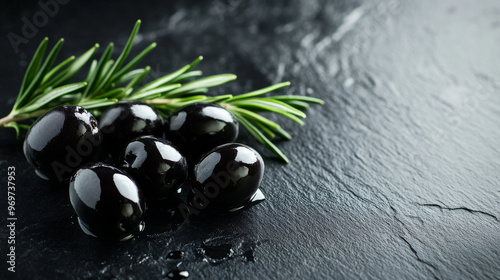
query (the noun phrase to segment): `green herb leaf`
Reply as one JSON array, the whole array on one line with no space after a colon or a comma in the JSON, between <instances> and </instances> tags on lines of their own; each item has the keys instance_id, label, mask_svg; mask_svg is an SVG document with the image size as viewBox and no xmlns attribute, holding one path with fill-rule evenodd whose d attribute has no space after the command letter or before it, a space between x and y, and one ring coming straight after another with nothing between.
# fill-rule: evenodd
<instances>
[{"instance_id":1,"label":"green herb leaf","mask_svg":"<svg viewBox=\"0 0 500 280\"><path fill-rule=\"evenodd\" d=\"M61 96L78 90L88 85L84 82L76 83L63 86L49 91L44 93L44 94L39 96L38 98L34 99L19 111L20 114L23 114L38 110L50 102L56 99Z\"/></svg>"},{"instance_id":2,"label":"green herb leaf","mask_svg":"<svg viewBox=\"0 0 500 280\"><path fill-rule=\"evenodd\" d=\"M181 87L168 93L165 97L169 97L171 98L176 97L185 93L188 93L199 88L208 88L218 86L234 80L238 77L232 74L221 74L217 75L211 76L199 79L185 84Z\"/></svg>"},{"instance_id":3,"label":"green herb leaf","mask_svg":"<svg viewBox=\"0 0 500 280\"><path fill-rule=\"evenodd\" d=\"M37 71L33 78L32 77L33 73L28 74L27 80L29 81L26 88L20 96L19 103L14 104L15 110L20 106L24 105L29 98L35 97L38 93L42 92L43 88L38 89L38 85L39 86L44 76L49 70L62 46L64 39L60 39L52 49L40 68L38 70L41 60L41 56L44 56L42 51L36 58L37 61L33 64L34 67L33 69L27 70L30 71ZM43 46L42 47L43 52L45 50L46 42L45 45L42 41ZM32 65L30 62L30 66ZM34 69L36 67L36 70Z\"/></svg>"},{"instance_id":4,"label":"green herb leaf","mask_svg":"<svg viewBox=\"0 0 500 280\"><path fill-rule=\"evenodd\" d=\"M138 90L138 92L146 91L166 84L170 82L186 72L190 70L196 66L203 58L204 57L200 56L190 64L183 67L176 71L172 73L159 78L147 84Z\"/></svg>"},{"instance_id":5,"label":"green herb leaf","mask_svg":"<svg viewBox=\"0 0 500 280\"><path fill-rule=\"evenodd\" d=\"M65 83L68 82L76 76L79 72L88 62L93 56L99 47L99 44L95 44L94 46L79 57L70 65L65 74L66 75L59 80L61 81L55 84L58 85L61 83Z\"/></svg>"},{"instance_id":6,"label":"green herb leaf","mask_svg":"<svg viewBox=\"0 0 500 280\"><path fill-rule=\"evenodd\" d=\"M42 82L42 86L47 86L46 84L50 78L68 64L72 62L75 58L76 57L72 56L70 57L59 64L47 73L43 78Z\"/></svg>"},{"instance_id":7,"label":"green herb leaf","mask_svg":"<svg viewBox=\"0 0 500 280\"><path fill-rule=\"evenodd\" d=\"M244 127L248 130L250 134L254 137L266 147L279 157L282 160L286 163L290 162L289 161L289 160L283 152L273 143L256 127L248 120L244 117L237 113L236 112L235 116Z\"/></svg>"},{"instance_id":8,"label":"green herb leaf","mask_svg":"<svg viewBox=\"0 0 500 280\"><path fill-rule=\"evenodd\" d=\"M161 96L165 93L178 88L182 85L180 84L172 84L147 91L136 94L132 94L129 98L126 99L131 100L152 99Z\"/></svg>"},{"instance_id":9,"label":"green herb leaf","mask_svg":"<svg viewBox=\"0 0 500 280\"><path fill-rule=\"evenodd\" d=\"M81 103L79 104L78 105L83 107L89 110L91 109L95 109L109 106L115 104L118 100L119 99L115 99L101 98L103 99L98 99Z\"/></svg>"},{"instance_id":10,"label":"green herb leaf","mask_svg":"<svg viewBox=\"0 0 500 280\"><path fill-rule=\"evenodd\" d=\"M112 80L114 82L121 79L125 75L139 62L156 47L156 43L152 43L138 55L134 58L125 66L119 71L115 74L113 75Z\"/></svg>"},{"instance_id":11,"label":"green herb leaf","mask_svg":"<svg viewBox=\"0 0 500 280\"><path fill-rule=\"evenodd\" d=\"M18 100L22 99L25 93L26 88L32 81L36 75L39 68L43 59L44 55L48 43L48 39L47 37L42 40L42 41L36 51L28 67L21 86Z\"/></svg>"},{"instance_id":12,"label":"green herb leaf","mask_svg":"<svg viewBox=\"0 0 500 280\"><path fill-rule=\"evenodd\" d=\"M145 69L134 69L136 70L131 70L131 71L126 73L120 77L121 78L116 81L116 85L122 85L129 82L134 79L138 76L142 74L143 74Z\"/></svg>"},{"instance_id":13,"label":"green herb leaf","mask_svg":"<svg viewBox=\"0 0 500 280\"><path fill-rule=\"evenodd\" d=\"M118 70L122 65L130 52L130 51L132 47L133 41L138 32L141 22L142 21L138 20L135 25L127 42L123 50L118 58L114 63L111 69L105 71L105 76L103 80L97 90L98 91L109 86L109 85L112 81L111 78Z\"/></svg>"},{"instance_id":14,"label":"green herb leaf","mask_svg":"<svg viewBox=\"0 0 500 280\"><path fill-rule=\"evenodd\" d=\"M185 73L170 81L173 82L179 82L192 78L201 76L203 72L201 71L192 71Z\"/></svg>"},{"instance_id":15,"label":"green herb leaf","mask_svg":"<svg viewBox=\"0 0 500 280\"><path fill-rule=\"evenodd\" d=\"M298 101L306 103L311 103L320 104L320 105L324 104L324 101L320 99L312 97L296 95L283 95L281 96L275 96L271 97L275 100L278 100L286 103L294 101Z\"/></svg>"},{"instance_id":16,"label":"green herb leaf","mask_svg":"<svg viewBox=\"0 0 500 280\"><path fill-rule=\"evenodd\" d=\"M290 82L285 82L277 84L265 88L254 91L239 95L235 96L231 101L232 102L239 100L252 98L258 96L271 92L290 85Z\"/></svg>"},{"instance_id":17,"label":"green herb leaf","mask_svg":"<svg viewBox=\"0 0 500 280\"><path fill-rule=\"evenodd\" d=\"M276 113L281 114L288 117L289 115L296 116L303 118L305 118L305 114L301 111L291 106L276 100L268 99L257 98L253 98L249 100L242 100L234 102L231 101L227 102L235 106L244 108L252 110L252 109L257 110L268 111Z\"/></svg>"},{"instance_id":18,"label":"green herb leaf","mask_svg":"<svg viewBox=\"0 0 500 280\"><path fill-rule=\"evenodd\" d=\"M129 83L125 88L125 91L127 91L131 90L139 84L149 72L150 71L150 67L148 66L142 70L144 71L132 79Z\"/></svg>"},{"instance_id":19,"label":"green herb leaf","mask_svg":"<svg viewBox=\"0 0 500 280\"><path fill-rule=\"evenodd\" d=\"M103 70L110 57L113 50L113 43L110 43L106 49L97 63L95 67L91 68L91 71L87 80L88 85L85 90L83 94L84 99L90 96L90 93L94 92L94 89L98 87L99 85L97 84Z\"/></svg>"}]
</instances>

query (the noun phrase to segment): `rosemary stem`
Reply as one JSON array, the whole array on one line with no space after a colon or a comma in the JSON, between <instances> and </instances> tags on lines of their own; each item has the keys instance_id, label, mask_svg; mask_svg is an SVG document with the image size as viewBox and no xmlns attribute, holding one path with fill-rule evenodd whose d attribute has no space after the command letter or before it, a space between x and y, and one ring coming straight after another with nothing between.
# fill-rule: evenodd
<instances>
[{"instance_id":1,"label":"rosemary stem","mask_svg":"<svg viewBox=\"0 0 500 280\"><path fill-rule=\"evenodd\" d=\"M48 111L46 110L39 110L29 114L24 114L16 115L15 111L12 112L8 115L0 119L0 128L5 127L7 127L9 123L26 120L34 117L38 117Z\"/></svg>"},{"instance_id":2,"label":"rosemary stem","mask_svg":"<svg viewBox=\"0 0 500 280\"><path fill-rule=\"evenodd\" d=\"M150 105L168 105L173 104L179 99L175 99L176 98L172 99L156 99L146 100L144 101Z\"/></svg>"},{"instance_id":3,"label":"rosemary stem","mask_svg":"<svg viewBox=\"0 0 500 280\"><path fill-rule=\"evenodd\" d=\"M232 105L224 102L217 104L224 108L230 111L236 107Z\"/></svg>"},{"instance_id":4,"label":"rosemary stem","mask_svg":"<svg viewBox=\"0 0 500 280\"><path fill-rule=\"evenodd\" d=\"M10 123L19 120L23 120L18 117L20 116L16 116L11 112L10 114L0 119L0 127L6 127L4 126Z\"/></svg>"},{"instance_id":5,"label":"rosemary stem","mask_svg":"<svg viewBox=\"0 0 500 280\"><path fill-rule=\"evenodd\" d=\"M234 114L234 111L237 111L237 107L231 104L223 102L217 104Z\"/></svg>"}]
</instances>

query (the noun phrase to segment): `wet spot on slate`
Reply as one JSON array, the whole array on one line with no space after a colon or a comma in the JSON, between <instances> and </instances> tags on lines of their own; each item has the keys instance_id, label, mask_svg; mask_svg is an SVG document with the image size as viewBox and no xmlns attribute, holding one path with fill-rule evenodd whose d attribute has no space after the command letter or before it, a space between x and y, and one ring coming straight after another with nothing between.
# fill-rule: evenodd
<instances>
[{"instance_id":1,"label":"wet spot on slate","mask_svg":"<svg viewBox=\"0 0 500 280\"><path fill-rule=\"evenodd\" d=\"M212 244L208 242L203 243L196 251L197 255L207 262L214 265L218 265L226 261L234 259L241 259L242 262L255 262L255 257L254 253L257 245L257 243L253 241L240 241L236 243L238 245L233 245L229 243L216 244Z\"/></svg>"},{"instance_id":2,"label":"wet spot on slate","mask_svg":"<svg viewBox=\"0 0 500 280\"><path fill-rule=\"evenodd\" d=\"M189 278L189 273L188 271L174 270L170 270L166 275L166 276L168 279L179 280Z\"/></svg>"},{"instance_id":3,"label":"wet spot on slate","mask_svg":"<svg viewBox=\"0 0 500 280\"><path fill-rule=\"evenodd\" d=\"M211 263L216 264L225 259L231 257L232 253L233 253L232 249L232 245L230 244L212 245L202 244L199 250L199 254L200 253Z\"/></svg>"},{"instance_id":4,"label":"wet spot on slate","mask_svg":"<svg viewBox=\"0 0 500 280\"><path fill-rule=\"evenodd\" d=\"M185 252L181 251L172 251L168 253L167 256L168 259L173 259L178 260L183 258L185 254Z\"/></svg>"}]
</instances>

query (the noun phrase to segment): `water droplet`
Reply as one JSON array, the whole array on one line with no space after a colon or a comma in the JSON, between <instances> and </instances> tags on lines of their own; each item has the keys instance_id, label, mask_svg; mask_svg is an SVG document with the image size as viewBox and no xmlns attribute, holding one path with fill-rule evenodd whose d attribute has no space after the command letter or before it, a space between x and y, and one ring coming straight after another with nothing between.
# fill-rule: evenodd
<instances>
[{"instance_id":1,"label":"water droplet","mask_svg":"<svg viewBox=\"0 0 500 280\"><path fill-rule=\"evenodd\" d=\"M79 218L78 217L78 222L80 226L80 227L84 233L88 235L94 237L98 237L90 231L85 223Z\"/></svg>"},{"instance_id":2,"label":"water droplet","mask_svg":"<svg viewBox=\"0 0 500 280\"><path fill-rule=\"evenodd\" d=\"M71 215L70 219L70 223L71 225L75 225L78 220L78 215L77 217L76 213L72 215Z\"/></svg>"},{"instance_id":3,"label":"water droplet","mask_svg":"<svg viewBox=\"0 0 500 280\"><path fill-rule=\"evenodd\" d=\"M167 278L176 280L185 279L189 277L189 273L188 271L172 270L168 272L166 276Z\"/></svg>"},{"instance_id":4,"label":"water droplet","mask_svg":"<svg viewBox=\"0 0 500 280\"><path fill-rule=\"evenodd\" d=\"M146 225L144 221L141 221L138 228L139 230L139 232L143 232L145 229L145 227Z\"/></svg>"},{"instance_id":5,"label":"water droplet","mask_svg":"<svg viewBox=\"0 0 500 280\"><path fill-rule=\"evenodd\" d=\"M172 251L168 253L167 256L168 259L180 259L184 257L185 253L182 251Z\"/></svg>"},{"instance_id":6,"label":"water droplet","mask_svg":"<svg viewBox=\"0 0 500 280\"><path fill-rule=\"evenodd\" d=\"M252 250L248 250L242 253L244 254L240 255L244 258L243 261L246 262L255 262L254 251Z\"/></svg>"},{"instance_id":7,"label":"water droplet","mask_svg":"<svg viewBox=\"0 0 500 280\"><path fill-rule=\"evenodd\" d=\"M257 190L249 201L245 204L239 207L229 210L229 212L234 212L240 210L249 208L264 201L266 199L264 195L260 189L257 189Z\"/></svg>"},{"instance_id":8,"label":"water droplet","mask_svg":"<svg viewBox=\"0 0 500 280\"><path fill-rule=\"evenodd\" d=\"M207 260L211 262L218 262L219 260L223 260L229 257L230 257L233 252L231 244L211 245L202 244L201 247L201 253L208 258Z\"/></svg>"},{"instance_id":9,"label":"water droplet","mask_svg":"<svg viewBox=\"0 0 500 280\"><path fill-rule=\"evenodd\" d=\"M266 199L264 195L260 189L257 189L257 190L250 200L248 204L253 205L257 204L265 200Z\"/></svg>"}]
</instances>

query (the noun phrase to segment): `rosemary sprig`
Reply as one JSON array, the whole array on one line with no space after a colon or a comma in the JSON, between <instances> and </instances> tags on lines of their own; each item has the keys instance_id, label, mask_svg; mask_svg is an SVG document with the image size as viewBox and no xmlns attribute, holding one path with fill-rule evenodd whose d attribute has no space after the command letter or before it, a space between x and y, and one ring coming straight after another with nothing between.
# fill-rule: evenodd
<instances>
[{"instance_id":1,"label":"rosemary sprig","mask_svg":"<svg viewBox=\"0 0 500 280\"><path fill-rule=\"evenodd\" d=\"M120 100L140 100L148 103L158 109L165 117L170 112L190 104L200 102L217 103L232 112L243 126L260 142L287 163L287 158L271 140L278 136L288 140L292 137L280 125L260 114L262 112L276 113L303 125L302 119L306 117L303 111L312 103L323 104L322 100L311 97L291 95L275 96L265 96L266 94L289 85L288 81L244 94L236 95L205 96L208 89L235 80L236 76L232 74L224 74L202 77L202 71L193 70L203 58L200 56L191 63L169 74L142 85L150 70L150 66L134 69L137 64L156 47L156 43L152 43L132 59L128 58L141 23L139 19L136 23L124 48L116 60L112 59L114 47L113 43L108 44L98 60L93 58L100 45L95 45L78 58L71 56L53 67L64 41L60 39L45 56L49 39L42 40L27 69L17 98L10 113L0 120L0 127L10 127L15 129L18 136L31 126L19 122L40 116L53 108L67 104L77 104L99 115L102 110ZM72 82L88 63L88 70L85 80L78 82Z\"/></svg>"},{"instance_id":2,"label":"rosemary sprig","mask_svg":"<svg viewBox=\"0 0 500 280\"><path fill-rule=\"evenodd\" d=\"M303 96L294 96L290 95L286 96L260 97L267 93L283 87L290 86L289 81L271 86L255 91L233 97L222 102L221 105L225 107L233 113L240 122L250 133L253 136L267 148L273 152L284 161L288 163L288 159L270 139L263 134L265 133L271 138L278 136L288 140L292 139L291 135L278 124L257 113L259 112L271 112L280 114L302 125L304 124L301 118L307 117L301 110L307 109L310 103L321 104L325 103L320 99Z\"/></svg>"}]
</instances>

